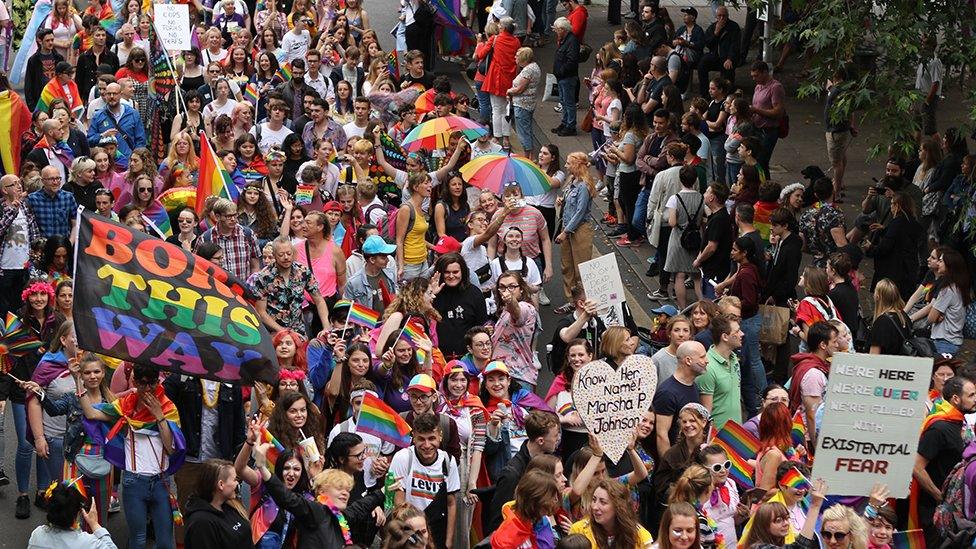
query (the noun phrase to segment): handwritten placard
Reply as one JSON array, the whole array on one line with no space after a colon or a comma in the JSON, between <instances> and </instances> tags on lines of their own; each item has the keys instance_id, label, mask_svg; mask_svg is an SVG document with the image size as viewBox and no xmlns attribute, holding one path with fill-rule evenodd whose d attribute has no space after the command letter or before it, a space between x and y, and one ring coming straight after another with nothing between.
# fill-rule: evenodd
<instances>
[{"instance_id":1,"label":"handwritten placard","mask_svg":"<svg viewBox=\"0 0 976 549\"><path fill-rule=\"evenodd\" d=\"M581 282L587 299L596 302L598 307L602 309L615 306L625 301L624 290L617 263L616 256L612 254L608 254L583 263L579 264Z\"/></svg>"},{"instance_id":2,"label":"handwritten placard","mask_svg":"<svg viewBox=\"0 0 976 549\"><path fill-rule=\"evenodd\" d=\"M813 478L823 478L830 487L832 494L850 496L867 496L875 483L885 483L894 499L907 497L919 439L918 434L926 414L926 401L933 360L924 358L861 354L837 353L833 357L825 395L825 409L814 461Z\"/></svg>"},{"instance_id":3,"label":"handwritten placard","mask_svg":"<svg viewBox=\"0 0 976 549\"><path fill-rule=\"evenodd\" d=\"M572 392L574 406L579 413L588 432L596 437L606 456L616 464L624 454L643 413L649 409L657 386L657 373L651 359L644 355L631 355L615 370L605 361L600 360L584 365L574 377Z\"/></svg>"},{"instance_id":4,"label":"handwritten placard","mask_svg":"<svg viewBox=\"0 0 976 549\"><path fill-rule=\"evenodd\" d=\"M167 50L174 50L187 51L191 49L190 21L188 8L188 4L154 4L153 7L155 28Z\"/></svg>"}]
</instances>

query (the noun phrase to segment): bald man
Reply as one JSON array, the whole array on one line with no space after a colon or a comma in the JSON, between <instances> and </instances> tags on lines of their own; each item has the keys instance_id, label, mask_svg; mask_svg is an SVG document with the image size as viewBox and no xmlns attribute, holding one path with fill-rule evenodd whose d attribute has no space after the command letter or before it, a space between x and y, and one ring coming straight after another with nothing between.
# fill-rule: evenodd
<instances>
[{"instance_id":1,"label":"bald man","mask_svg":"<svg viewBox=\"0 0 976 549\"><path fill-rule=\"evenodd\" d=\"M701 343L693 340L680 343L676 352L678 367L672 376L660 383L653 399L652 404L656 421L656 443L659 455L663 455L676 441L680 426L674 417L683 406L691 402L700 402L700 396L695 380L706 371L707 363L706 349Z\"/></svg>"},{"instance_id":2,"label":"bald man","mask_svg":"<svg viewBox=\"0 0 976 549\"><path fill-rule=\"evenodd\" d=\"M117 141L119 156L118 163L127 169L128 159L134 149L146 146L147 140L144 126L138 113L133 107L122 102L122 86L116 82L107 85L102 95L106 105L104 109L97 112L92 118L87 135L88 141L91 146L96 146L103 136L114 136Z\"/></svg>"},{"instance_id":3,"label":"bald man","mask_svg":"<svg viewBox=\"0 0 976 549\"><path fill-rule=\"evenodd\" d=\"M53 117L42 123L41 130L43 137L27 155L25 159L32 162L40 168L51 165L57 167L61 173L62 177L67 177L74 155L64 142L67 135L67 130L62 122Z\"/></svg>"},{"instance_id":4,"label":"bald man","mask_svg":"<svg viewBox=\"0 0 976 549\"><path fill-rule=\"evenodd\" d=\"M41 234L32 211L25 201L21 179L17 175L10 174L0 177L0 194L3 200L0 210L0 316L5 317L7 311L18 311L23 303L20 297L20 291L28 279L28 272L25 266L29 258L30 242L40 238Z\"/></svg>"}]
</instances>

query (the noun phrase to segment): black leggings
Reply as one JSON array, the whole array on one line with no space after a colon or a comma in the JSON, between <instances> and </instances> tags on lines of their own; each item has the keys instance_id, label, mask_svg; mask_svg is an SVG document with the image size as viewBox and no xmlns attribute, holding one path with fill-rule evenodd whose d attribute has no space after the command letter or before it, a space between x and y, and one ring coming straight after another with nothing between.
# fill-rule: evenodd
<instances>
[{"instance_id":1,"label":"black leggings","mask_svg":"<svg viewBox=\"0 0 976 549\"><path fill-rule=\"evenodd\" d=\"M618 190L620 210L618 217L618 223L630 227L631 223L636 207L637 199L641 189L640 184L641 173L638 170L633 172L618 172L618 178L619 190Z\"/></svg>"}]
</instances>

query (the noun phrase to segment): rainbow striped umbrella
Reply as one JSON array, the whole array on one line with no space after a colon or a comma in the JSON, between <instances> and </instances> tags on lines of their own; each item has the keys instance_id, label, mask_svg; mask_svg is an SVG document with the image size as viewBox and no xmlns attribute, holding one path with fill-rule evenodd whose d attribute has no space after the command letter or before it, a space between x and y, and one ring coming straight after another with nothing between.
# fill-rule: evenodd
<instances>
[{"instance_id":1,"label":"rainbow striped umbrella","mask_svg":"<svg viewBox=\"0 0 976 549\"><path fill-rule=\"evenodd\" d=\"M435 110L435 106L434 102L437 92L434 88L427 90L420 94L415 102L415 109L418 114L426 114Z\"/></svg>"},{"instance_id":2,"label":"rainbow striped umbrella","mask_svg":"<svg viewBox=\"0 0 976 549\"><path fill-rule=\"evenodd\" d=\"M502 195L503 186L510 181L517 181L525 196L533 196L543 194L549 191L551 187L549 178L537 164L522 156L494 153L481 156L465 164L460 170L462 177L472 186L493 191L496 195Z\"/></svg>"},{"instance_id":3,"label":"rainbow striped umbrella","mask_svg":"<svg viewBox=\"0 0 976 549\"><path fill-rule=\"evenodd\" d=\"M456 116L447 116L432 119L419 124L408 133L401 145L407 151L416 151L420 149L432 150L447 148L450 136L453 132L460 131L469 142L487 134L488 130L472 120Z\"/></svg>"}]
</instances>

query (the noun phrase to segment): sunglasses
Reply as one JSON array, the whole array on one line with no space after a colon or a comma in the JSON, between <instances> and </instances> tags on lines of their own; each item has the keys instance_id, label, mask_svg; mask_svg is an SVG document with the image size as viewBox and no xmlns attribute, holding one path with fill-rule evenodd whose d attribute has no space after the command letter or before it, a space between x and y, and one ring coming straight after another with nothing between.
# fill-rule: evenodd
<instances>
[{"instance_id":1,"label":"sunglasses","mask_svg":"<svg viewBox=\"0 0 976 549\"><path fill-rule=\"evenodd\" d=\"M139 187L138 192L142 193L145 192L152 192L152 188L140 188Z\"/></svg>"},{"instance_id":2,"label":"sunglasses","mask_svg":"<svg viewBox=\"0 0 976 549\"><path fill-rule=\"evenodd\" d=\"M822 531L821 534L824 539L829 540L834 540L841 541L845 540L849 533L850 532L840 532Z\"/></svg>"},{"instance_id":3,"label":"sunglasses","mask_svg":"<svg viewBox=\"0 0 976 549\"><path fill-rule=\"evenodd\" d=\"M719 473L725 470L727 471L731 469L732 464L730 460L727 460L723 463L715 463L710 466L710 470L715 473Z\"/></svg>"}]
</instances>

